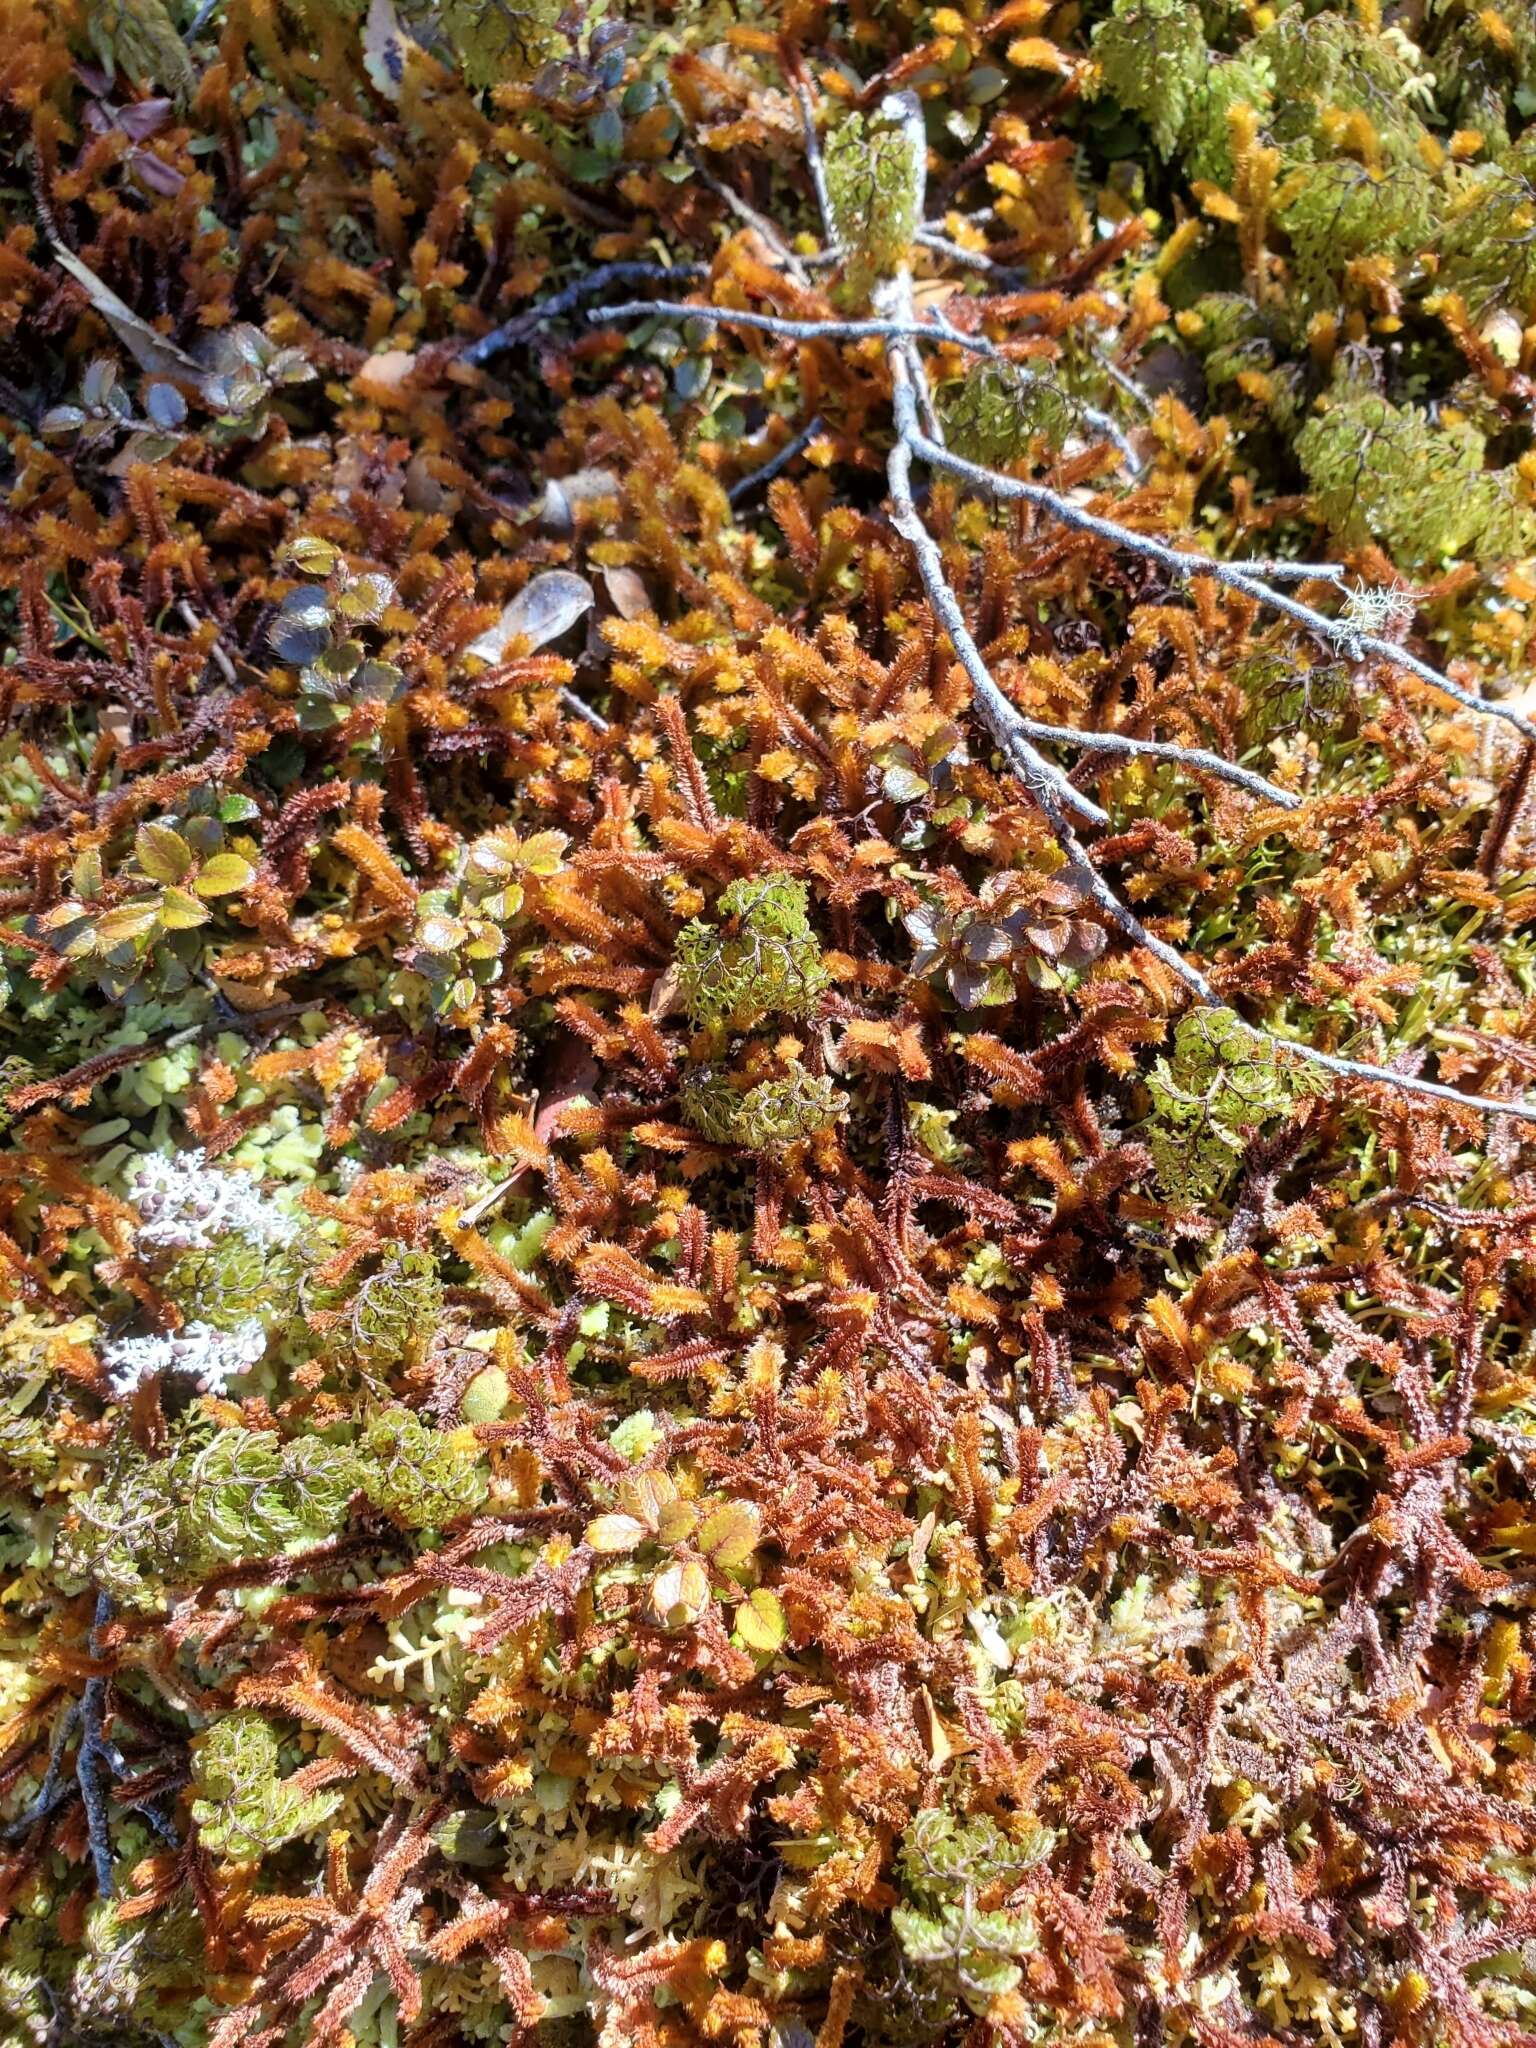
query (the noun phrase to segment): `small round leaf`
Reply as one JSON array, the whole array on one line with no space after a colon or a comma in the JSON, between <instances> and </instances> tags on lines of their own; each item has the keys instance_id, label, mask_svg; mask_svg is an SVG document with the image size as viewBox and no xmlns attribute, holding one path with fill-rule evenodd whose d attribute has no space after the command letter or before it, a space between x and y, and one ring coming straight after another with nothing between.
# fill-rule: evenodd
<instances>
[{"instance_id":1,"label":"small round leaf","mask_svg":"<svg viewBox=\"0 0 1536 2048\"><path fill-rule=\"evenodd\" d=\"M740 1647L757 1654L768 1655L776 1653L783 1645L787 1636L787 1620L777 1595L768 1588L757 1588L750 1593L737 1610L734 1638Z\"/></svg>"},{"instance_id":2,"label":"small round leaf","mask_svg":"<svg viewBox=\"0 0 1536 2048\"><path fill-rule=\"evenodd\" d=\"M192 849L181 835L166 825L153 822L147 822L140 826L135 838L135 854L142 871L153 880L163 884L177 883L185 876L192 863Z\"/></svg>"},{"instance_id":3,"label":"small round leaf","mask_svg":"<svg viewBox=\"0 0 1536 2048\"><path fill-rule=\"evenodd\" d=\"M199 872L193 885L198 896L206 898L238 892L248 887L255 874L253 865L241 856L227 852L214 855Z\"/></svg>"}]
</instances>

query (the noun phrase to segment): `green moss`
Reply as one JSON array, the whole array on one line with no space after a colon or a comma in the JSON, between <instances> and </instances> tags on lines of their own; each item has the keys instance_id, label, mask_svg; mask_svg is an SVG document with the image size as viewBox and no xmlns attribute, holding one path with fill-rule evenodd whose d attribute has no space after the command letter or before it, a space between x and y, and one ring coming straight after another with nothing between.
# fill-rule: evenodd
<instances>
[{"instance_id":1,"label":"green moss","mask_svg":"<svg viewBox=\"0 0 1536 2048\"><path fill-rule=\"evenodd\" d=\"M1076 413L1068 395L1047 379L992 362L982 362L958 384L945 387L940 404L947 439L957 452L979 462L1003 468L1026 457L1037 443L1049 454L1057 453L1076 423Z\"/></svg>"},{"instance_id":2,"label":"green moss","mask_svg":"<svg viewBox=\"0 0 1536 2048\"><path fill-rule=\"evenodd\" d=\"M386 1253L378 1270L361 1283L349 1304L348 1321L351 1337L371 1367L387 1367L422 1354L440 1323L443 1309L443 1285L432 1252L399 1245Z\"/></svg>"},{"instance_id":3,"label":"green moss","mask_svg":"<svg viewBox=\"0 0 1536 2048\"><path fill-rule=\"evenodd\" d=\"M1112 16L1093 31L1093 52L1102 73L1103 88L1123 107L1143 117L1159 150L1166 155L1174 150L1207 71L1209 54L1197 10L1185 0L1115 0Z\"/></svg>"},{"instance_id":4,"label":"green moss","mask_svg":"<svg viewBox=\"0 0 1536 2048\"><path fill-rule=\"evenodd\" d=\"M890 274L906 253L921 223L927 154L920 104L908 93L889 96L873 114L848 114L830 135L825 148L826 179L835 231L844 255L844 290L850 301L865 299L874 283Z\"/></svg>"},{"instance_id":5,"label":"green moss","mask_svg":"<svg viewBox=\"0 0 1536 2048\"><path fill-rule=\"evenodd\" d=\"M1249 1141L1308 1098L1307 1072L1293 1064L1229 1010L1201 1007L1188 1013L1176 1028L1171 1055L1157 1062L1147 1082L1154 1109L1146 1130L1161 1188L1176 1205L1215 1199L1227 1190Z\"/></svg>"},{"instance_id":6,"label":"green moss","mask_svg":"<svg viewBox=\"0 0 1536 2048\"><path fill-rule=\"evenodd\" d=\"M893 1926L906 1957L933 1981L957 1994L973 2013L983 2014L991 2000L1018 1987L1023 1975L1021 1960L1035 1949L1039 1934L1028 1909L982 1902L1007 1896L1027 1871L1050 1851L1052 1831L1031 1821L1006 1832L985 1814L964 1818L940 1807L920 1813L902 1837L897 1859L905 1897L892 1913Z\"/></svg>"},{"instance_id":7,"label":"green moss","mask_svg":"<svg viewBox=\"0 0 1536 2048\"><path fill-rule=\"evenodd\" d=\"M61 1568L96 1583L127 1607L153 1607L168 1588L191 1584L219 1567L309 1547L337 1532L360 1480L354 1454L315 1435L286 1441L273 1432L210 1426L196 1410L175 1432L168 1457L150 1458L130 1441L115 1443L99 1486L77 1498L74 1518L59 1542Z\"/></svg>"}]
</instances>

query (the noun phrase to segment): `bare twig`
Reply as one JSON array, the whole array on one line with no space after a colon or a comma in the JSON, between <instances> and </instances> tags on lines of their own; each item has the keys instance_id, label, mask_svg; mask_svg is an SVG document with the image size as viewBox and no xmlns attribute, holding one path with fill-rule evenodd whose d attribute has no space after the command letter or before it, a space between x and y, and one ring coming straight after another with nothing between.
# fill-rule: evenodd
<instances>
[{"instance_id":1,"label":"bare twig","mask_svg":"<svg viewBox=\"0 0 1536 2048\"><path fill-rule=\"evenodd\" d=\"M230 656L216 633L210 648L210 657L230 686L238 688L238 677ZM198 631L199 622L190 603L183 601L178 606L179 614L192 632Z\"/></svg>"},{"instance_id":2,"label":"bare twig","mask_svg":"<svg viewBox=\"0 0 1536 2048\"><path fill-rule=\"evenodd\" d=\"M924 226L918 229L915 238L920 245L935 252L964 267L1000 277L1012 274L985 253L968 249L933 228Z\"/></svg>"},{"instance_id":3,"label":"bare twig","mask_svg":"<svg viewBox=\"0 0 1536 2048\"><path fill-rule=\"evenodd\" d=\"M589 320L625 320L660 315L673 318L697 320L705 324L737 326L768 333L779 338L800 341L823 339L843 342L870 339L885 341L909 338L946 340L980 355L1000 356L1002 352L982 338L966 336L942 323L930 320L877 318L849 319L834 317L810 320L675 301L630 301L589 313Z\"/></svg>"},{"instance_id":4,"label":"bare twig","mask_svg":"<svg viewBox=\"0 0 1536 2048\"><path fill-rule=\"evenodd\" d=\"M1079 744L1086 751L1142 756L1180 763L1288 808L1295 808L1299 799L1278 786L1207 751L1113 734L1088 734L1024 720L996 686L967 633L968 655L957 647L994 736L1028 786L1042 774L1060 790L1060 802L1090 823L1105 824L1107 815L1075 789L1027 743L1041 739ZM912 446L920 452L940 445L915 343L923 339L952 340L986 355L998 355L992 344L981 344L951 328L920 320L908 311L868 320L795 321L745 312L663 303L647 307L632 303L602 310L602 318L625 318L649 311L675 317L697 317L716 324L742 325L794 338L880 338L890 346L901 343L906 395L926 414L928 434L918 431ZM767 480L813 436L810 428L771 463L736 486L730 495L733 504ZM1296 568L1298 574L1326 574L1328 565L1318 570Z\"/></svg>"},{"instance_id":5,"label":"bare twig","mask_svg":"<svg viewBox=\"0 0 1536 2048\"><path fill-rule=\"evenodd\" d=\"M478 367L497 354L526 340L541 325L562 315L614 284L693 282L707 274L707 266L698 263L669 266L650 262L624 261L599 265L546 299L535 303L461 351L460 361Z\"/></svg>"},{"instance_id":6,"label":"bare twig","mask_svg":"<svg viewBox=\"0 0 1536 2048\"><path fill-rule=\"evenodd\" d=\"M933 466L960 477L997 499L1030 501L1062 523L1127 549L1157 563L1180 581L1207 576L1292 619L1331 645L1345 643L1357 659L1370 653L1445 694L1472 712L1508 723L1528 738L1536 738L1536 723L1506 705L1477 696L1393 642L1376 635L1360 633L1276 589L1246 564L1226 562L1184 551L1089 511L1045 486L1006 476L957 456L920 432L913 451Z\"/></svg>"},{"instance_id":7,"label":"bare twig","mask_svg":"<svg viewBox=\"0 0 1536 2048\"><path fill-rule=\"evenodd\" d=\"M1063 772L1045 759L1019 729L1018 714L989 673L965 621L957 598L945 575L938 547L917 515L910 484L911 452L908 441L898 438L888 463L888 477L894 505L893 523L913 548L923 584L937 619L949 635L959 661L970 679L977 705L1006 761L1054 825L1069 810L1094 825L1108 824L1107 814L1068 782Z\"/></svg>"},{"instance_id":8,"label":"bare twig","mask_svg":"<svg viewBox=\"0 0 1536 2048\"><path fill-rule=\"evenodd\" d=\"M466 1208L457 1218L457 1228L474 1228L490 1213L511 1190L522 1175L528 1170L526 1166L520 1166L506 1180L493 1186Z\"/></svg>"},{"instance_id":9,"label":"bare twig","mask_svg":"<svg viewBox=\"0 0 1536 2048\"><path fill-rule=\"evenodd\" d=\"M934 467L943 469L998 499L1030 501L1061 522L1154 561L1180 582L1206 575L1297 622L1331 646L1345 646L1356 659L1372 654L1447 696L1471 712L1509 724L1528 738L1536 738L1536 723L1511 707L1476 695L1390 640L1356 630L1275 589L1264 573L1279 565L1235 563L1185 551L1090 511L1046 486L1008 476L952 453L930 435L914 427L913 452ZM991 344L960 332L941 320L862 319L802 321L744 311L662 302L652 305L629 303L603 310L605 319L635 318L655 313L765 331L788 340L940 340L994 359L1010 360ZM1284 565L1285 578L1328 577L1333 565Z\"/></svg>"},{"instance_id":10,"label":"bare twig","mask_svg":"<svg viewBox=\"0 0 1536 2048\"><path fill-rule=\"evenodd\" d=\"M1393 1069L1321 1051L1302 1042L1290 1040L1261 1027L1254 1027L1270 1044L1299 1059L1353 1079L1385 1084L1400 1092L1444 1101L1457 1106L1536 1125L1536 1105L1467 1094L1449 1085L1399 1073Z\"/></svg>"},{"instance_id":11,"label":"bare twig","mask_svg":"<svg viewBox=\"0 0 1536 2048\"><path fill-rule=\"evenodd\" d=\"M991 676L970 633L957 598L944 573L940 551L917 514L910 483L913 436L920 436L913 382L902 351L894 346L889 352L894 381L898 436L886 464L895 526L911 546L928 599L971 682L976 703L1002 755L1038 805L1082 887L1094 903L1129 938L1161 960L1200 1001L1214 1004L1217 999L1207 980L1174 949L1151 933L1117 897L1093 865L1067 818L1070 810L1096 823L1107 822L1104 812L1092 807L1036 749L1022 731L1020 717Z\"/></svg>"},{"instance_id":12,"label":"bare twig","mask_svg":"<svg viewBox=\"0 0 1536 2048\"><path fill-rule=\"evenodd\" d=\"M1123 369L1115 362L1104 348L1095 346L1093 352L1096 361L1119 390L1144 412L1149 413L1153 412L1153 401L1149 394Z\"/></svg>"},{"instance_id":13,"label":"bare twig","mask_svg":"<svg viewBox=\"0 0 1536 2048\"><path fill-rule=\"evenodd\" d=\"M1152 741L1115 732L1103 732L1047 724L1019 715L1019 727L1030 741L1070 744L1086 752L1163 761L1225 781L1252 795L1288 809L1301 808L1302 800L1298 795L1210 751L1169 742Z\"/></svg>"},{"instance_id":14,"label":"bare twig","mask_svg":"<svg viewBox=\"0 0 1536 2048\"><path fill-rule=\"evenodd\" d=\"M806 449L822 430L823 423L819 415L814 416L797 434L762 465L732 486L728 493L728 500L733 508L744 502L777 476L800 454Z\"/></svg>"},{"instance_id":15,"label":"bare twig","mask_svg":"<svg viewBox=\"0 0 1536 2048\"><path fill-rule=\"evenodd\" d=\"M611 729L609 722L590 706L574 691L567 687L562 687L559 692L560 700L567 710L600 733L606 733Z\"/></svg>"},{"instance_id":16,"label":"bare twig","mask_svg":"<svg viewBox=\"0 0 1536 2048\"><path fill-rule=\"evenodd\" d=\"M1318 580L1342 583L1346 572L1342 564L1301 562L1279 559L1245 558L1240 566L1248 573L1271 581L1285 581L1300 582Z\"/></svg>"},{"instance_id":17,"label":"bare twig","mask_svg":"<svg viewBox=\"0 0 1536 2048\"><path fill-rule=\"evenodd\" d=\"M937 313L919 318L909 310L904 319L824 320L803 321L745 311L738 312L679 302L628 302L589 314L590 319L618 320L658 315L681 319L696 319L707 324L741 326L793 340L930 340L946 343L972 355L1003 364L1024 384L1044 382L1038 373L1015 361L986 337L965 333ZM1135 473L1142 466L1137 452L1116 422L1093 405L1069 396L1068 401L1080 418L1110 441L1125 464Z\"/></svg>"},{"instance_id":18,"label":"bare twig","mask_svg":"<svg viewBox=\"0 0 1536 2048\"><path fill-rule=\"evenodd\" d=\"M1025 740L1025 722L998 689L969 634L954 593L944 576L938 550L916 513L910 490L911 453L948 452L921 433L908 359L911 343L888 348L893 378L893 399L898 439L887 464L896 525L912 545L932 608L952 640L998 746L1035 797L1085 891L1124 935L1165 963L1203 1005L1220 1002L1206 978L1179 953L1149 931L1096 871L1066 820L1051 810L1052 791L1033 785L1006 740L1015 731ZM1259 1028L1259 1035L1285 1053L1350 1079L1388 1085L1398 1091L1536 1124L1536 1106L1470 1095L1448 1085L1398 1073L1393 1069L1319 1050ZM1167 757L1188 759L1188 751L1170 747ZM896 282L898 295L910 288L904 276Z\"/></svg>"},{"instance_id":19,"label":"bare twig","mask_svg":"<svg viewBox=\"0 0 1536 2048\"><path fill-rule=\"evenodd\" d=\"M927 431L937 440L942 441L946 438L935 405L924 359L914 340L909 339L899 344L899 351L908 371L920 416Z\"/></svg>"}]
</instances>

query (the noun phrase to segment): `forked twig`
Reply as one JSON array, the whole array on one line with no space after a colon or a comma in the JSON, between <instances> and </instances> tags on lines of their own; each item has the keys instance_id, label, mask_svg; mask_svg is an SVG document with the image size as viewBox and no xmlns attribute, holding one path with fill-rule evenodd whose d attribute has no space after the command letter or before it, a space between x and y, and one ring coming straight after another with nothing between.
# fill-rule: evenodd
<instances>
[{"instance_id":1,"label":"forked twig","mask_svg":"<svg viewBox=\"0 0 1536 2048\"><path fill-rule=\"evenodd\" d=\"M588 315L589 319L627 319L654 316L682 319L699 319L747 327L783 338L802 340L928 340L941 341L970 354L1005 365L1025 385L1046 381L985 337L967 333L937 314L920 318L909 309L904 318L797 320L745 311L731 313L677 301L629 301ZM1141 467L1137 452L1116 422L1088 403L1075 399L1069 402L1082 420L1110 441L1125 464L1134 471Z\"/></svg>"}]
</instances>

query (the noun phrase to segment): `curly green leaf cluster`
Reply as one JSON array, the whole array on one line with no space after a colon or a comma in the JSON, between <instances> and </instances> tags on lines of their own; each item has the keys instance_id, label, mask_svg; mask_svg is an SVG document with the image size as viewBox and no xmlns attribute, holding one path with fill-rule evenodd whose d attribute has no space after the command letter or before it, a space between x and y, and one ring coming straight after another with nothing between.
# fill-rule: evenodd
<instances>
[{"instance_id":1,"label":"curly green leaf cluster","mask_svg":"<svg viewBox=\"0 0 1536 2048\"><path fill-rule=\"evenodd\" d=\"M258 1712L242 1711L221 1716L191 1746L193 1803L191 1811L203 1848L229 1862L251 1862L293 1838L310 1833L328 1821L342 1803L339 1793L307 1793L279 1775L279 1740L274 1727Z\"/></svg>"},{"instance_id":2,"label":"curly green leaf cluster","mask_svg":"<svg viewBox=\"0 0 1536 2048\"><path fill-rule=\"evenodd\" d=\"M948 442L957 452L973 460L1002 468L1027 456L1037 440L1052 454L1058 452L1075 425L1075 410L1070 397L1052 382L1002 363L981 362L960 382L946 388L940 405Z\"/></svg>"},{"instance_id":3,"label":"curly green leaf cluster","mask_svg":"<svg viewBox=\"0 0 1536 2048\"><path fill-rule=\"evenodd\" d=\"M336 1532L360 1483L355 1453L314 1435L286 1442L271 1431L209 1427L198 1416L178 1426L169 1458L151 1459L130 1442L116 1449L97 1488L77 1501L77 1522L60 1538L59 1561L64 1569L92 1581L121 1603L142 1610L157 1605L163 1589L192 1583L225 1565L306 1549Z\"/></svg>"},{"instance_id":4,"label":"curly green leaf cluster","mask_svg":"<svg viewBox=\"0 0 1536 2048\"><path fill-rule=\"evenodd\" d=\"M931 1809L918 1815L903 1837L897 1863L906 1899L892 1911L892 1923L905 1955L981 2015L992 1998L1014 1989L1023 1977L1018 1959L1034 1950L1038 1935L1029 1912L1005 1905L982 1906L982 1896L1003 1897L1051 1850L1053 1831L1029 1819L1008 1832L985 1815L963 1818L946 1809Z\"/></svg>"},{"instance_id":5,"label":"curly green leaf cluster","mask_svg":"<svg viewBox=\"0 0 1536 2048\"><path fill-rule=\"evenodd\" d=\"M430 1251L400 1246L386 1258L379 1271L364 1280L350 1303L349 1326L355 1343L372 1366L390 1366L421 1353L441 1319L444 1296L436 1261Z\"/></svg>"},{"instance_id":6,"label":"curly green leaf cluster","mask_svg":"<svg viewBox=\"0 0 1536 2048\"><path fill-rule=\"evenodd\" d=\"M1095 29L1092 40L1104 86L1121 105L1145 118L1158 149L1166 156L1174 150L1207 68L1208 53L1197 10L1182 0L1116 0L1112 15Z\"/></svg>"},{"instance_id":7,"label":"curly green leaf cluster","mask_svg":"<svg viewBox=\"0 0 1536 2048\"><path fill-rule=\"evenodd\" d=\"M1147 1135L1160 1182L1170 1199L1180 1205L1217 1198L1225 1189L1254 1133L1288 1115L1308 1094L1304 1076L1286 1064L1272 1043L1251 1030L1234 1011L1204 1006L1187 1014L1177 1026L1171 1055L1157 1062L1147 1082L1154 1109Z\"/></svg>"},{"instance_id":8,"label":"curly green leaf cluster","mask_svg":"<svg viewBox=\"0 0 1536 2048\"><path fill-rule=\"evenodd\" d=\"M1310 420L1297 437L1296 450L1322 511L1339 538L1352 546L1375 540L1415 567L1429 567L1448 556L1471 554L1484 561L1507 560L1536 546L1536 522L1516 471L1484 468L1485 438L1469 421L1435 424L1416 406L1396 406L1375 391L1347 389Z\"/></svg>"},{"instance_id":9,"label":"curly green leaf cluster","mask_svg":"<svg viewBox=\"0 0 1536 2048\"><path fill-rule=\"evenodd\" d=\"M806 1018L813 1014L829 980L818 942L809 924L809 897L804 883L782 876L738 879L723 892L717 906L720 921L714 925L695 918L679 933L675 957L679 991L694 1026L721 1025L742 1032L766 1015Z\"/></svg>"},{"instance_id":10,"label":"curly green leaf cluster","mask_svg":"<svg viewBox=\"0 0 1536 2048\"><path fill-rule=\"evenodd\" d=\"M1327 135L1341 116L1358 115L1367 123L1377 159L1395 163L1419 162L1425 114L1432 106L1433 80L1416 68L1414 46L1404 37L1374 32L1347 13L1285 8L1254 42L1274 81L1274 139L1289 153L1321 156L1332 147Z\"/></svg>"},{"instance_id":11,"label":"curly green leaf cluster","mask_svg":"<svg viewBox=\"0 0 1536 2048\"><path fill-rule=\"evenodd\" d=\"M845 258L844 289L849 298L866 298L874 284L891 273L905 256L921 223L926 172L926 149L920 105L911 94L893 94L871 115L849 114L829 138L825 153L826 178L834 228Z\"/></svg>"},{"instance_id":12,"label":"curly green leaf cluster","mask_svg":"<svg viewBox=\"0 0 1536 2048\"><path fill-rule=\"evenodd\" d=\"M1297 320L1310 311L1331 309L1339 299L1339 281L1347 264L1366 257L1388 257L1399 264L1430 239L1438 197L1435 183L1419 163L1406 162L1372 166L1345 157L1301 165L1285 180L1277 196L1276 213L1289 238Z\"/></svg>"},{"instance_id":13,"label":"curly green leaf cluster","mask_svg":"<svg viewBox=\"0 0 1536 2048\"><path fill-rule=\"evenodd\" d=\"M1536 136L1526 135L1499 163L1468 166L1456 176L1450 212L1441 227L1436 284L1461 296L1476 319L1502 300L1524 321L1536 316Z\"/></svg>"},{"instance_id":14,"label":"curly green leaf cluster","mask_svg":"<svg viewBox=\"0 0 1536 2048\"><path fill-rule=\"evenodd\" d=\"M827 1076L814 1076L796 1060L785 1073L740 1091L730 1073L707 1066L688 1079L682 1092L685 1112L700 1134L713 1143L758 1151L779 1149L807 1137L836 1120L847 1106L847 1098Z\"/></svg>"},{"instance_id":15,"label":"curly green leaf cluster","mask_svg":"<svg viewBox=\"0 0 1536 2048\"><path fill-rule=\"evenodd\" d=\"M413 1531L439 1527L478 1508L486 1498L487 1482L473 1429L438 1430L401 1405L392 1405L372 1417L362 1431L359 1484L370 1503L401 1526Z\"/></svg>"},{"instance_id":16,"label":"curly green leaf cluster","mask_svg":"<svg viewBox=\"0 0 1536 2048\"><path fill-rule=\"evenodd\" d=\"M260 1243L235 1232L221 1236L207 1247L192 1248L180 1254L162 1277L160 1285L188 1321L205 1322L220 1330L232 1330L254 1316L270 1327L292 1318L298 1307L301 1267L292 1247Z\"/></svg>"}]
</instances>

